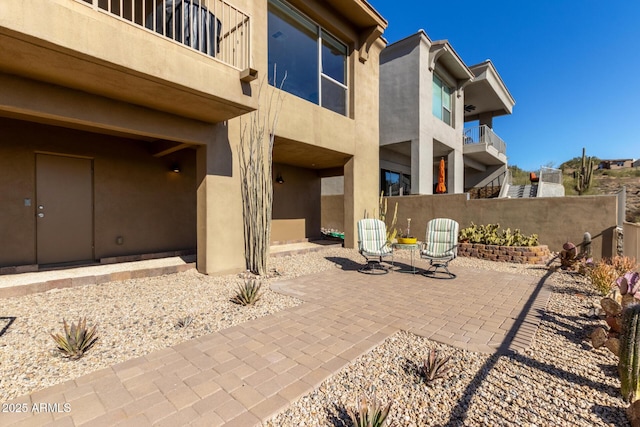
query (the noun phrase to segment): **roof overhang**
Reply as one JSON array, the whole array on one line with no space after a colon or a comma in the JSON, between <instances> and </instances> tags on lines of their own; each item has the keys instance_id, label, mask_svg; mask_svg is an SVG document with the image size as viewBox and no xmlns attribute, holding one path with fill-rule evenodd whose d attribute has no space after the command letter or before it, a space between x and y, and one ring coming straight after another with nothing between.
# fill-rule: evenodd
<instances>
[{"instance_id":1,"label":"roof overhang","mask_svg":"<svg viewBox=\"0 0 640 427\"><path fill-rule=\"evenodd\" d=\"M470 69L465 64L447 40L440 41L436 41L432 43L429 52L429 70L434 71L437 64L443 66L451 76L455 78L458 82L459 87L470 81L474 75Z\"/></svg>"},{"instance_id":2,"label":"roof overhang","mask_svg":"<svg viewBox=\"0 0 640 427\"><path fill-rule=\"evenodd\" d=\"M511 114L515 101L501 78L492 62L488 60L481 63L469 67L475 76L471 82L465 88L465 121L477 120L481 114L491 113L492 117Z\"/></svg>"},{"instance_id":3,"label":"roof overhang","mask_svg":"<svg viewBox=\"0 0 640 427\"><path fill-rule=\"evenodd\" d=\"M326 0L315 5L301 0L289 0L293 6L298 7L303 11L308 13L320 6L329 10L341 21L348 22L358 36L357 44L356 48L359 52L359 60L364 63L368 60L370 48L376 41L380 39L384 31L388 27L388 22L366 0Z\"/></svg>"},{"instance_id":4,"label":"roof overhang","mask_svg":"<svg viewBox=\"0 0 640 427\"><path fill-rule=\"evenodd\" d=\"M280 136L276 136L274 142L272 160L275 163L280 163L299 167L309 169L321 170L325 169L342 168L352 156L352 155L325 148L288 139Z\"/></svg>"},{"instance_id":5,"label":"roof overhang","mask_svg":"<svg viewBox=\"0 0 640 427\"><path fill-rule=\"evenodd\" d=\"M326 0L327 5L328 4L342 16L357 26L361 29L373 27L379 27L383 32L388 24L379 12L374 9L372 5L365 0Z\"/></svg>"}]
</instances>

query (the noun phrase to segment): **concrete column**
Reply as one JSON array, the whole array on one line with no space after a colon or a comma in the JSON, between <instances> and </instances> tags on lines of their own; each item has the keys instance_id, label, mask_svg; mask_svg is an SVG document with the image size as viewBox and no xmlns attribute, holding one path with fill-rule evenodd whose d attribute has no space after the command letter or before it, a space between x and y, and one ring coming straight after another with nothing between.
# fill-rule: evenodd
<instances>
[{"instance_id":1,"label":"concrete column","mask_svg":"<svg viewBox=\"0 0 640 427\"><path fill-rule=\"evenodd\" d=\"M447 188L449 194L459 194L464 192L464 164L462 151L458 150L452 150L447 156Z\"/></svg>"},{"instance_id":2,"label":"concrete column","mask_svg":"<svg viewBox=\"0 0 640 427\"><path fill-rule=\"evenodd\" d=\"M246 267L244 256L244 234L242 212L242 201L236 148L238 141L230 141L229 135L239 135L237 130L230 132L227 124L220 124L216 126L207 145L197 147L197 267L198 271L205 274L225 274L243 271Z\"/></svg>"},{"instance_id":3,"label":"concrete column","mask_svg":"<svg viewBox=\"0 0 640 427\"><path fill-rule=\"evenodd\" d=\"M348 248L357 248L357 221L363 218L366 210L372 218L374 210L378 212L378 201L380 193L380 162L379 158L380 148L379 119L379 54L383 47L382 40L378 39L369 51L369 58L366 62L352 61L354 74L354 79L357 83L354 88L353 98L353 114L355 126L355 148L353 156L344 164L344 228L345 236L344 245Z\"/></svg>"},{"instance_id":4,"label":"concrete column","mask_svg":"<svg viewBox=\"0 0 640 427\"><path fill-rule=\"evenodd\" d=\"M411 178L412 194L433 194L433 144L425 142L421 143L420 140L411 140Z\"/></svg>"},{"instance_id":5,"label":"concrete column","mask_svg":"<svg viewBox=\"0 0 640 427\"><path fill-rule=\"evenodd\" d=\"M344 245L348 248L357 248L357 222L365 216L365 211L371 219L373 216L374 212L378 213L379 194L378 190L379 186L379 169L372 170L371 166L376 161L377 155L377 148L371 144L372 149L367 150L368 153L362 152L365 150L359 150L359 155L351 158L344 166L344 230L345 236ZM371 157L367 160L365 157Z\"/></svg>"},{"instance_id":6,"label":"concrete column","mask_svg":"<svg viewBox=\"0 0 640 427\"><path fill-rule=\"evenodd\" d=\"M490 128L492 128L492 122L493 116L491 112L486 112L488 113L483 113L479 115L479 125L485 125L489 127Z\"/></svg>"}]
</instances>

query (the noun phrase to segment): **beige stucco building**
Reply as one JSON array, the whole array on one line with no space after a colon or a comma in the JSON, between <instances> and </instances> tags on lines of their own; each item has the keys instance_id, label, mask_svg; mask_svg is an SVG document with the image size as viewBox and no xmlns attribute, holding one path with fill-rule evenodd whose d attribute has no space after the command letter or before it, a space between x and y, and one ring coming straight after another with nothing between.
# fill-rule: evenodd
<instances>
[{"instance_id":1,"label":"beige stucco building","mask_svg":"<svg viewBox=\"0 0 640 427\"><path fill-rule=\"evenodd\" d=\"M283 102L273 150L273 172L285 183L274 185L272 241L290 241L320 236L320 181L323 176L344 175L344 216L347 246L353 246L355 223L364 209L375 206L379 178L370 171L378 165L378 101L379 59L385 20L363 0L298 1L272 0L123 0L4 0L0 5L0 189L0 225L4 241L0 248L0 266L39 266L93 261L130 255L197 250L198 270L211 274L245 269L238 152L242 117L260 108L258 96L260 81L275 80L286 71ZM261 99L266 99L273 87L265 83ZM306 54L317 58L315 64L302 61ZM269 75L277 63L278 75Z\"/></svg>"},{"instance_id":2,"label":"beige stucco building","mask_svg":"<svg viewBox=\"0 0 640 427\"><path fill-rule=\"evenodd\" d=\"M420 31L386 47L381 54L380 100L380 147L381 189L388 195L411 194L434 194L440 160L444 159L446 167L446 185L448 193L461 193L504 178L507 163L506 145L493 131L493 117L511 113L515 102L490 60L473 66L467 66L447 41L432 41L424 31Z\"/></svg>"}]
</instances>

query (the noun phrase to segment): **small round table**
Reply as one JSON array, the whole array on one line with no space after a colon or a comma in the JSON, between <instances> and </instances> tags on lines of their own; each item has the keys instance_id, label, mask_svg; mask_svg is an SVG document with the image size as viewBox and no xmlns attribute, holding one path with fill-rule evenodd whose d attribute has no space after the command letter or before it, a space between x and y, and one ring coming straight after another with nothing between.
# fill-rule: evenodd
<instances>
[{"instance_id":1,"label":"small round table","mask_svg":"<svg viewBox=\"0 0 640 427\"><path fill-rule=\"evenodd\" d=\"M405 272L415 274L417 271L414 262L414 253L416 250L420 250L421 244L420 242L415 242L417 243L411 244L392 243L392 249L407 250L411 250L411 270L396 270L399 272ZM394 265L394 256L392 252L392 268Z\"/></svg>"}]
</instances>

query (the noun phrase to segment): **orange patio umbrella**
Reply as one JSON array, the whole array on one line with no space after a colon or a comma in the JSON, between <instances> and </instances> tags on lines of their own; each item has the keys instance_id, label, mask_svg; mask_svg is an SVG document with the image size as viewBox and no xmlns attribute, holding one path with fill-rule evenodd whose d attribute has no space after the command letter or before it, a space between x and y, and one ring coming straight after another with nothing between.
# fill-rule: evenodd
<instances>
[{"instance_id":1,"label":"orange patio umbrella","mask_svg":"<svg viewBox=\"0 0 640 427\"><path fill-rule=\"evenodd\" d=\"M439 166L438 181L438 183L436 187L436 193L440 194L445 193L446 193L445 178L445 163L444 158L441 158Z\"/></svg>"}]
</instances>

